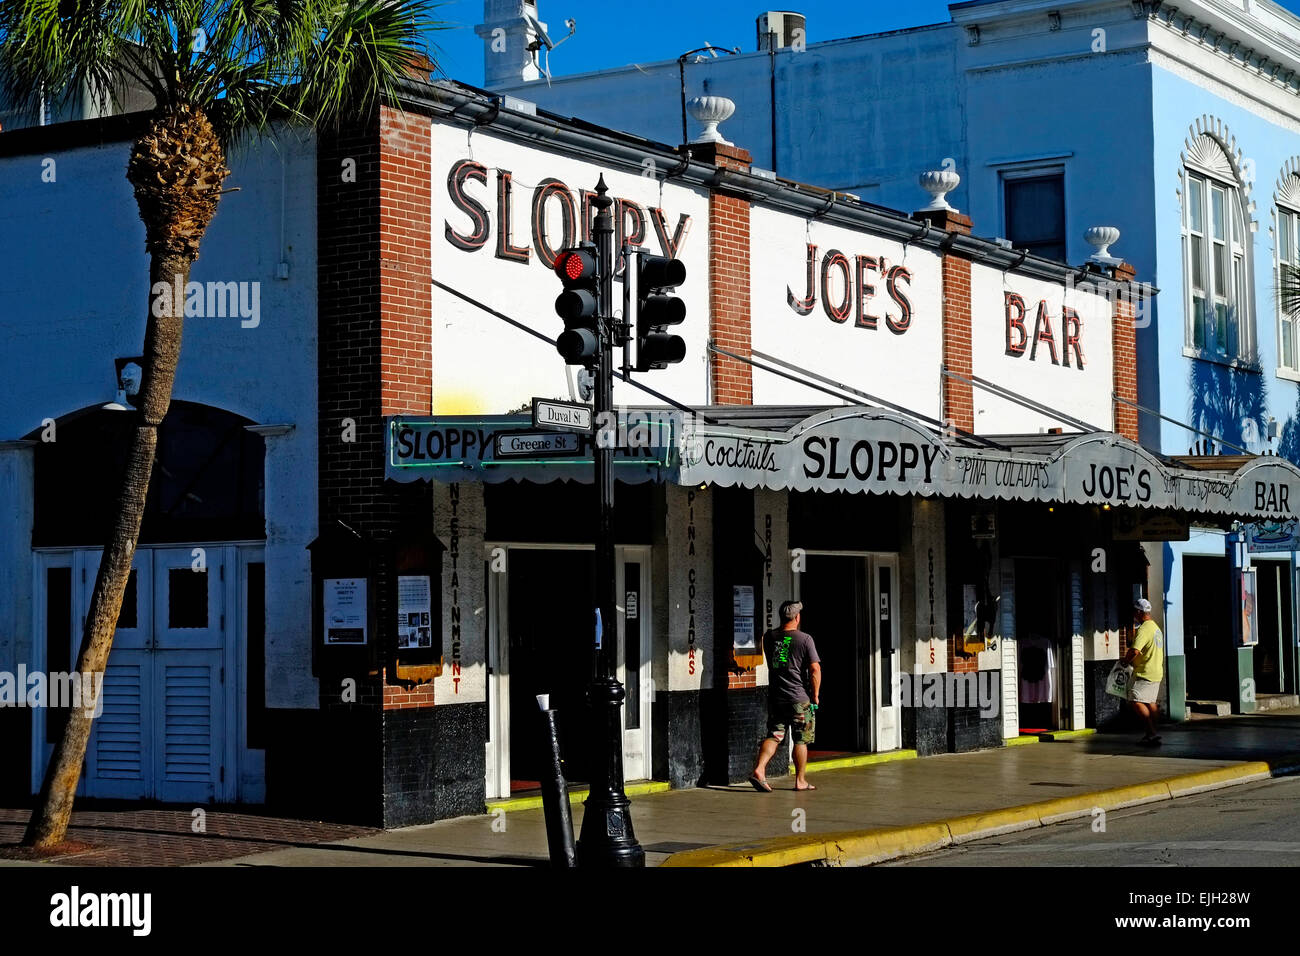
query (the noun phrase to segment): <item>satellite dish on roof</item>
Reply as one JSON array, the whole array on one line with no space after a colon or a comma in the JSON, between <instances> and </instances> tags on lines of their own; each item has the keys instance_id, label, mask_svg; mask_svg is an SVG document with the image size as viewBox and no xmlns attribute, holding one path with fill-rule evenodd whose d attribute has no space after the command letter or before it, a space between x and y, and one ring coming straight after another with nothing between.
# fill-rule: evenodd
<instances>
[{"instance_id":1,"label":"satellite dish on roof","mask_svg":"<svg viewBox=\"0 0 1300 956\"><path fill-rule=\"evenodd\" d=\"M564 22L569 32L558 41L552 41L545 27L540 21L533 10L525 8L523 12L523 17L536 33L537 38L530 44L528 48L532 54L534 64L546 77L549 85L550 78L549 63L549 52L573 36L576 31L576 19L568 18ZM546 48L547 53L545 66L539 62L537 54L542 45Z\"/></svg>"}]
</instances>

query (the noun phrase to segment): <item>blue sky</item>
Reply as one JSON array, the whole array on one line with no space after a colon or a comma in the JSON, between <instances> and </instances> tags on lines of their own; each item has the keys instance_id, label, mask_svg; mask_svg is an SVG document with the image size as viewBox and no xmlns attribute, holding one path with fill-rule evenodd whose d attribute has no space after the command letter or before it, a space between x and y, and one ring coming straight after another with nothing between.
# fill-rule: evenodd
<instances>
[{"instance_id":1,"label":"blue sky","mask_svg":"<svg viewBox=\"0 0 1300 956\"><path fill-rule=\"evenodd\" d=\"M808 16L808 42L813 42L948 21L948 0L858 0L850 3L813 0L765 4L760 0L659 0L655 2L629 2L625 0L537 0L540 14L554 40L567 33L562 23L570 17L577 21L577 34L551 55L550 69L555 76L642 62L671 59L706 43L728 48L739 46L744 53L755 50L755 18L766 10L795 10ZM442 51L438 59L448 77L478 86L483 83L483 48L472 28L482 20L483 0L447 0L438 13L453 28L433 33L432 40ZM1300 13L1300 0L1283 0L1282 5Z\"/></svg>"}]
</instances>

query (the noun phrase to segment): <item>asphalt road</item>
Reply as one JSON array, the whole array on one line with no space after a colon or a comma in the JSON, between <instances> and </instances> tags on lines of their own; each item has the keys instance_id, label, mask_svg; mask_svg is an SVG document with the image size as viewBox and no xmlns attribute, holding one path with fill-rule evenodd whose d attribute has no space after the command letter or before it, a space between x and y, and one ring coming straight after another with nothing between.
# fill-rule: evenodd
<instances>
[{"instance_id":1,"label":"asphalt road","mask_svg":"<svg viewBox=\"0 0 1300 956\"><path fill-rule=\"evenodd\" d=\"M953 848L884 865L894 866L965 867L989 866L1012 867L1057 866L1102 867L1261 867L1300 866L1300 777L1284 777L1144 806L1108 812L1102 817L1087 818L981 840Z\"/></svg>"}]
</instances>

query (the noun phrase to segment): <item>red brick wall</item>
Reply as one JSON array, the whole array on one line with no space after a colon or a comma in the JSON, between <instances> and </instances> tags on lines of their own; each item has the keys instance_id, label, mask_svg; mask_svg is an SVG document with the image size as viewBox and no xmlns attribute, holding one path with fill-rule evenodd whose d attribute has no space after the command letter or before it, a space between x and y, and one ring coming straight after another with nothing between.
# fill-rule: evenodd
<instances>
[{"instance_id":1,"label":"red brick wall","mask_svg":"<svg viewBox=\"0 0 1300 956\"><path fill-rule=\"evenodd\" d=\"M750 204L748 200L714 190L710 196L709 242L710 246L710 338L720 347L739 355L749 356L751 349L750 232ZM752 366L721 355L711 354L710 371L712 402L719 404L744 405L753 402ZM753 159L746 150L717 144L693 149L693 157L725 169L747 170Z\"/></svg>"},{"instance_id":2,"label":"red brick wall","mask_svg":"<svg viewBox=\"0 0 1300 956\"><path fill-rule=\"evenodd\" d=\"M741 673L729 673L728 678L728 687L731 689L753 688L758 686L756 673L756 669L746 669Z\"/></svg>"},{"instance_id":3,"label":"red brick wall","mask_svg":"<svg viewBox=\"0 0 1300 956\"><path fill-rule=\"evenodd\" d=\"M428 683L408 688L387 683L383 688L383 706L384 710L403 709L414 709L434 705L434 683Z\"/></svg>"},{"instance_id":4,"label":"red brick wall","mask_svg":"<svg viewBox=\"0 0 1300 956\"><path fill-rule=\"evenodd\" d=\"M973 653L968 655L961 652L964 647L964 638L960 635L948 637L948 672L955 673L978 672L978 655Z\"/></svg>"},{"instance_id":5,"label":"red brick wall","mask_svg":"<svg viewBox=\"0 0 1300 956\"><path fill-rule=\"evenodd\" d=\"M971 261L951 255L945 255L942 264L943 302L943 363L948 370L969 380L973 372L971 349ZM945 377L943 396L943 420L970 433L974 430L973 388L970 384Z\"/></svg>"},{"instance_id":6,"label":"red brick wall","mask_svg":"<svg viewBox=\"0 0 1300 956\"><path fill-rule=\"evenodd\" d=\"M1114 367L1114 391L1117 397L1132 402L1137 402L1136 365L1136 312L1132 281L1136 274L1134 268L1126 263L1116 266L1115 279L1124 284L1113 302L1113 322L1112 327ZM1136 408L1114 401L1115 432L1133 441L1138 441L1138 413Z\"/></svg>"},{"instance_id":7,"label":"red brick wall","mask_svg":"<svg viewBox=\"0 0 1300 956\"><path fill-rule=\"evenodd\" d=\"M431 309L431 195L432 183L431 128L428 117L384 109L381 122L379 237L380 242L382 414L411 413L432 414Z\"/></svg>"},{"instance_id":8,"label":"red brick wall","mask_svg":"<svg viewBox=\"0 0 1300 956\"><path fill-rule=\"evenodd\" d=\"M972 320L971 283L971 265L970 260L945 252L942 263L943 311L943 363L947 370L969 380L973 371L971 351ZM945 377L942 384L942 418L956 427L968 431L974 431L974 406L972 385ZM913 218L928 221L934 227L949 232L970 235L973 221L952 209L913 213Z\"/></svg>"}]
</instances>

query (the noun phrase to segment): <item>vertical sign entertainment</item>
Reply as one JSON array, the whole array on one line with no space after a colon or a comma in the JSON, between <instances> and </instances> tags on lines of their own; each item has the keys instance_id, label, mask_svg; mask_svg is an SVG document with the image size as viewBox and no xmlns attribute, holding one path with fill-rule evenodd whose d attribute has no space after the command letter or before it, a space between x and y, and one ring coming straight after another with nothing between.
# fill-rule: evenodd
<instances>
[{"instance_id":1,"label":"vertical sign entertainment","mask_svg":"<svg viewBox=\"0 0 1300 956\"><path fill-rule=\"evenodd\" d=\"M459 602L458 558L459 554L459 525L458 518L459 484L452 482L449 486L449 496L451 512L449 528L449 552L451 563L451 652L453 692L458 695L461 674L461 608Z\"/></svg>"}]
</instances>

